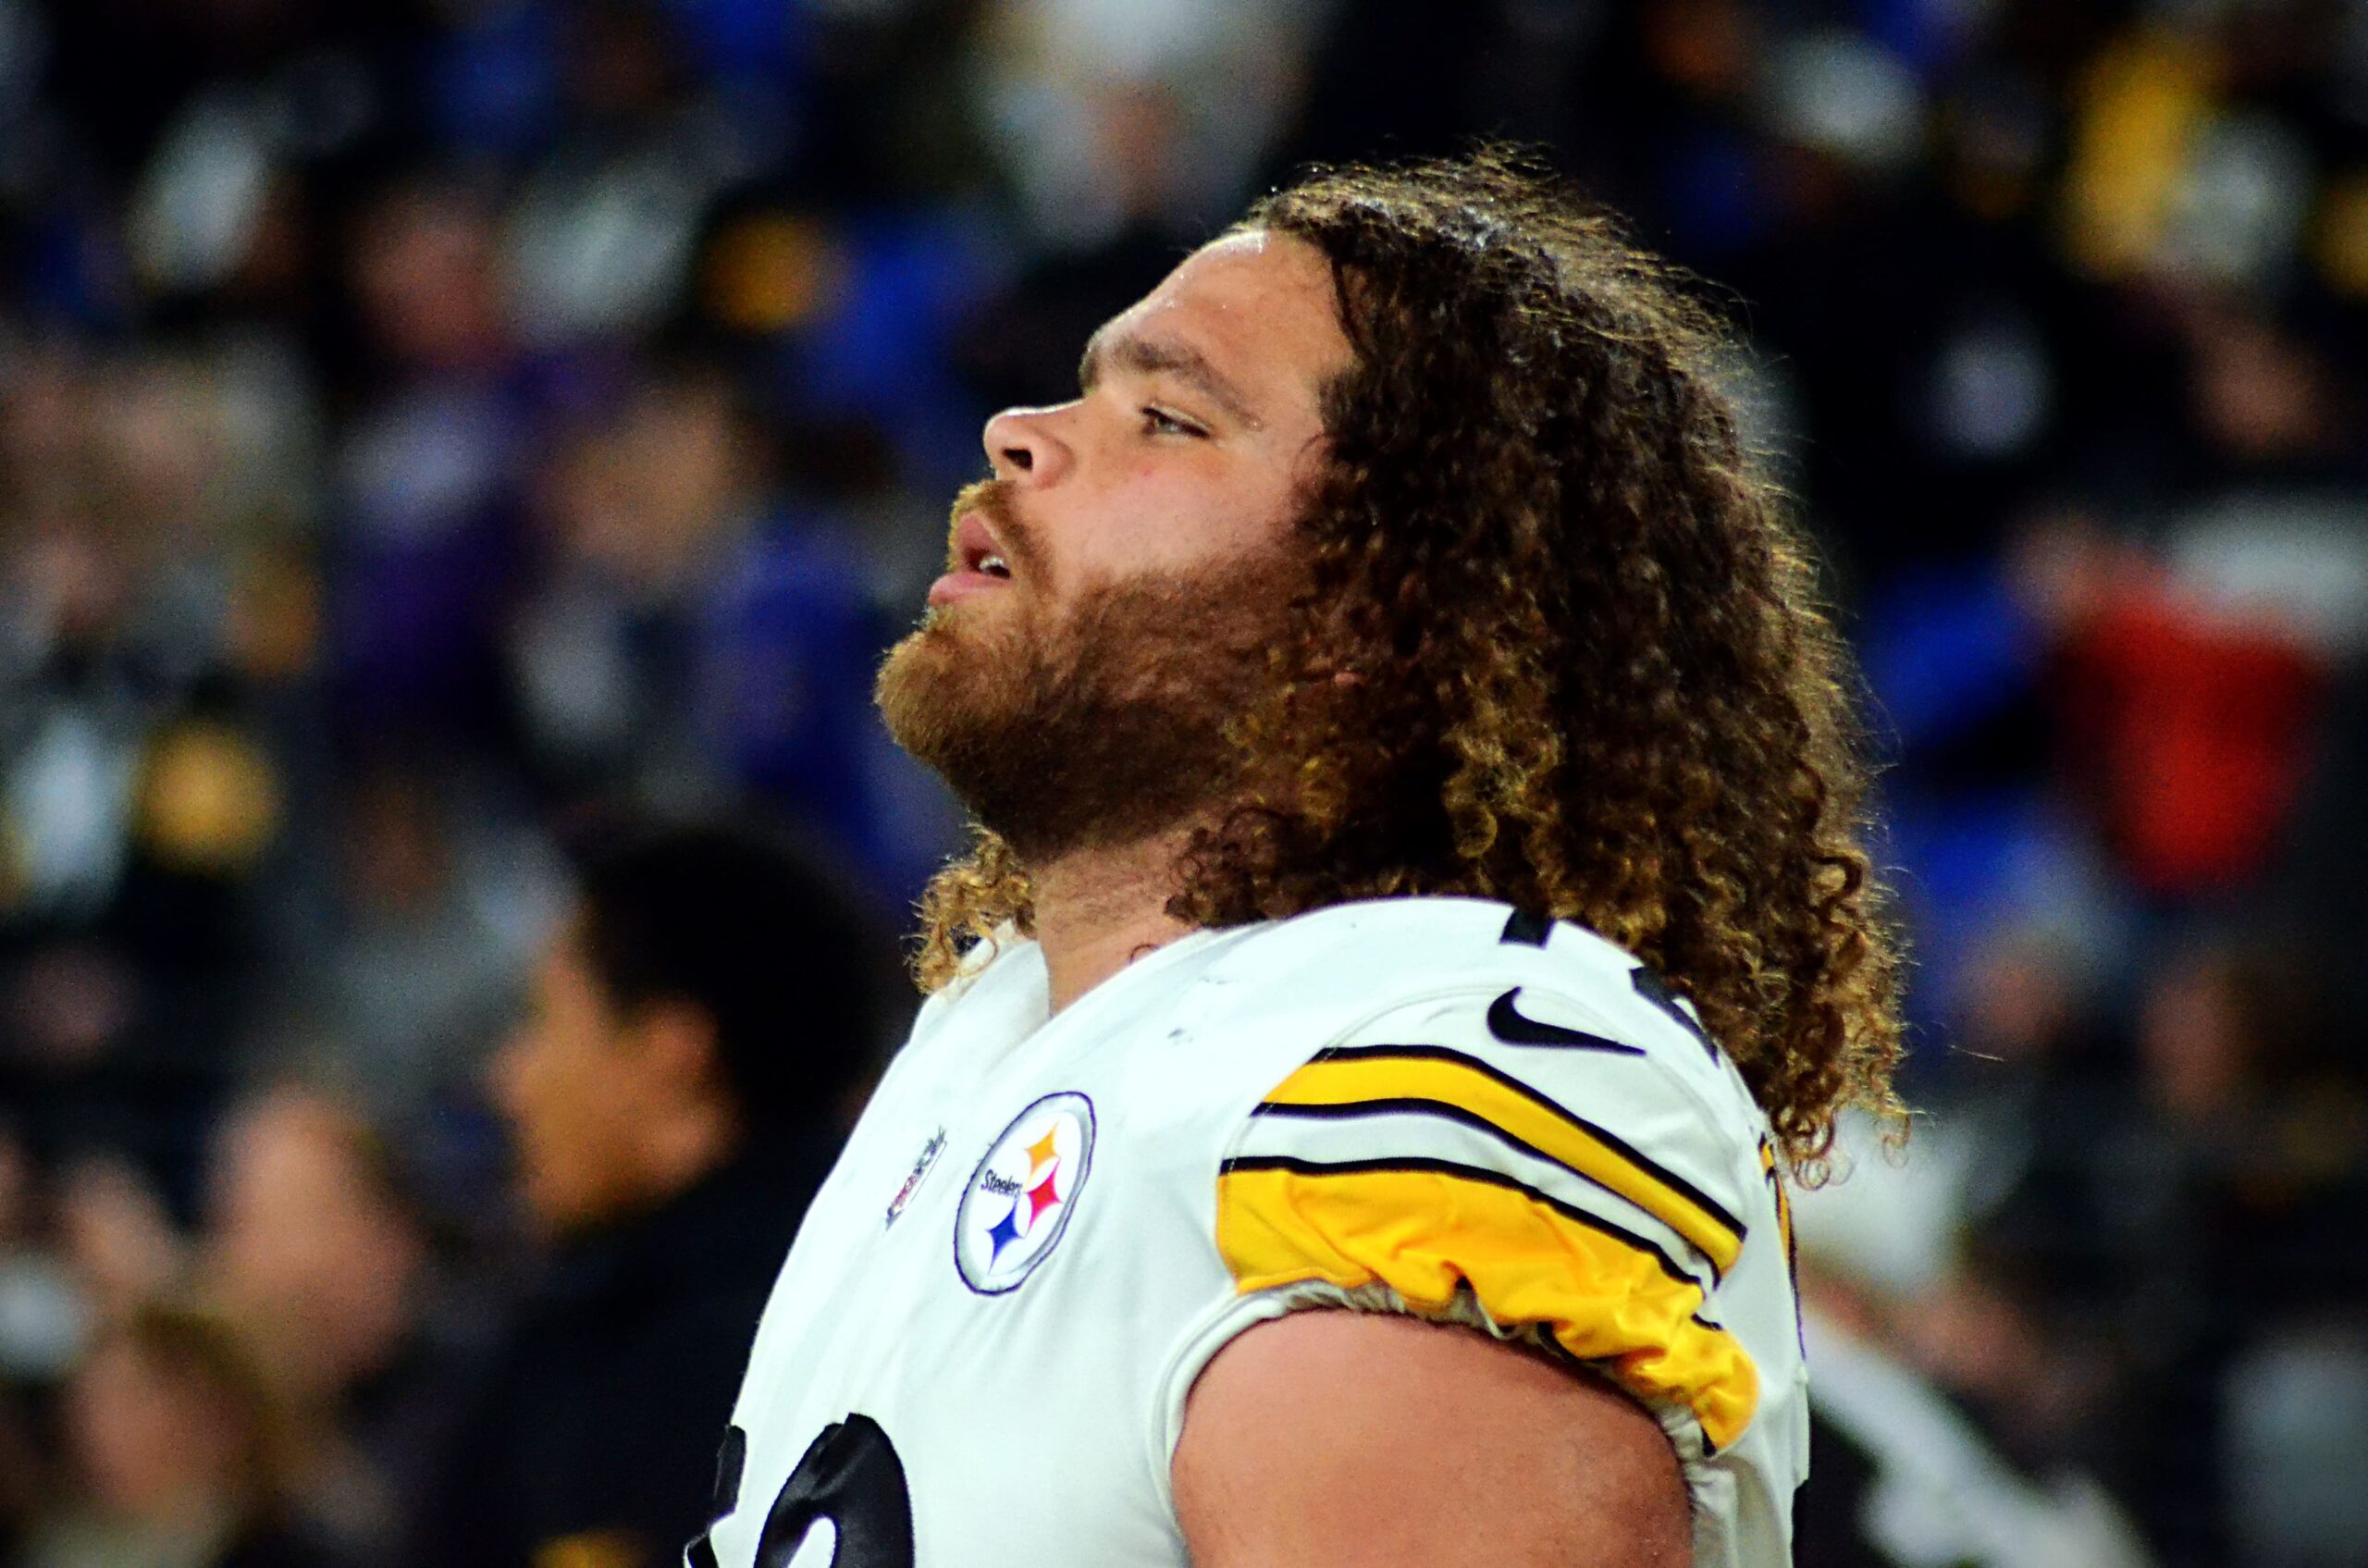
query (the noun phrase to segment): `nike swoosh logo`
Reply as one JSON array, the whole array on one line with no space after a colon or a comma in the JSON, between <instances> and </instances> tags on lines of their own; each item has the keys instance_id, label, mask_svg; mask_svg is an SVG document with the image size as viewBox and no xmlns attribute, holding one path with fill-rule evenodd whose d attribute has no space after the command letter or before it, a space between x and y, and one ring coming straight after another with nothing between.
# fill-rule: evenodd
<instances>
[{"instance_id":1,"label":"nike swoosh logo","mask_svg":"<svg viewBox=\"0 0 2368 1568\"><path fill-rule=\"evenodd\" d=\"M1601 1036L1530 1018L1517 1009L1515 1002L1519 987L1501 994L1490 1005L1486 1017L1487 1028L1499 1042L1511 1044L1572 1047L1643 1056L1644 1049Z\"/></svg>"}]
</instances>

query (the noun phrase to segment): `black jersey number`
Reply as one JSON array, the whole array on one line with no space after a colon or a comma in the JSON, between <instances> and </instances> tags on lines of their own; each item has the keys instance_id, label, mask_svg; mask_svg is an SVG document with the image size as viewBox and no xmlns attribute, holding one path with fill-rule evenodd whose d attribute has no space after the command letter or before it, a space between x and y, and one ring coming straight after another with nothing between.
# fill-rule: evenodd
<instances>
[{"instance_id":1,"label":"black jersey number","mask_svg":"<svg viewBox=\"0 0 2368 1568\"><path fill-rule=\"evenodd\" d=\"M835 1535L829 1568L910 1568L915 1560L910 1498L902 1463L884 1430L869 1416L852 1413L845 1421L829 1426L813 1440L772 1502L759 1537L753 1568L786 1568L817 1522L828 1521ZM735 1426L728 1431L720 1462L713 1519L722 1520L735 1509L746 1450L746 1435ZM690 1568L718 1568L718 1558L704 1534L687 1550Z\"/></svg>"}]
</instances>

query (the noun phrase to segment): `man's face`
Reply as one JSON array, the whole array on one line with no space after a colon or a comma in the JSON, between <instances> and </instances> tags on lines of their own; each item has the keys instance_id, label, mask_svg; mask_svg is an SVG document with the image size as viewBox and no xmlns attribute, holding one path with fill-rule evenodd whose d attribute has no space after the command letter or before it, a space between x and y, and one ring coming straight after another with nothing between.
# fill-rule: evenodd
<instances>
[{"instance_id":1,"label":"man's face","mask_svg":"<svg viewBox=\"0 0 2368 1568\"><path fill-rule=\"evenodd\" d=\"M572 929L553 942L536 969L526 1014L490 1066L492 1093L512 1132L520 1197L529 1216L546 1234L563 1235L598 1226L632 1204L636 1195L625 1183L635 1118L643 1109L642 1054L634 1049L629 1022L612 1007Z\"/></svg>"},{"instance_id":2,"label":"man's face","mask_svg":"<svg viewBox=\"0 0 2368 1568\"><path fill-rule=\"evenodd\" d=\"M1350 365L1327 263L1304 242L1254 231L1231 235L1194 253L1142 301L1104 326L1086 350L1079 396L1058 405L1001 413L984 430L994 479L966 490L956 505L948 574L931 588L930 620L891 655L879 685L882 710L900 743L940 771L983 821L1033 858L1154 831L1210 799L1227 781L1224 722L1258 691L1285 604L1300 580L1291 525L1325 457L1320 400L1325 384Z\"/></svg>"},{"instance_id":3,"label":"man's face","mask_svg":"<svg viewBox=\"0 0 2368 1568\"><path fill-rule=\"evenodd\" d=\"M206 1261L211 1289L253 1321L283 1374L312 1393L333 1389L382 1363L410 1322L414 1278L425 1258L425 1237L372 1173L362 1145L365 1133L352 1113L314 1093L290 1089L273 1092L242 1106L219 1129L212 1151L207 1198Z\"/></svg>"}]
</instances>

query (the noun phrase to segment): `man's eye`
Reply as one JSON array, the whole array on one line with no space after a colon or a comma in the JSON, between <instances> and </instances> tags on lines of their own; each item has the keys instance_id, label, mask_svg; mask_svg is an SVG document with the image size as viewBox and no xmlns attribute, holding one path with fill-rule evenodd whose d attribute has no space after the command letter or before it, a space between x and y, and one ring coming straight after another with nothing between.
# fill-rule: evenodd
<instances>
[{"instance_id":1,"label":"man's eye","mask_svg":"<svg viewBox=\"0 0 2368 1568\"><path fill-rule=\"evenodd\" d=\"M1144 431L1147 435L1178 435L1199 438L1206 433L1202 429L1154 406L1145 406L1141 411Z\"/></svg>"}]
</instances>

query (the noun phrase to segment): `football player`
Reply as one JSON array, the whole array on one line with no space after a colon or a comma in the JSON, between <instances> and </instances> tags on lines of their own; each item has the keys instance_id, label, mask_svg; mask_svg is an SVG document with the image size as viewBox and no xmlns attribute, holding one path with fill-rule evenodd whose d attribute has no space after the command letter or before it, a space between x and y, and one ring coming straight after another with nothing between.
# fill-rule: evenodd
<instances>
[{"instance_id":1,"label":"football player","mask_svg":"<svg viewBox=\"0 0 2368 1568\"><path fill-rule=\"evenodd\" d=\"M878 684L891 731L959 793L981 825L975 851L932 886L919 973L932 995L801 1229L766 1309L720 1465L716 1524L690 1552L700 1568L1092 1568L1300 1564L1783 1564L1807 1439L1783 1182L1817 1163L1838 1104L1883 1102L1896 1043L1891 943L1867 871L1843 650L1815 607L1802 541L1742 446L1714 327L1614 226L1508 154L1321 174L1268 197L1091 339L1075 399L997 414L984 431L993 476L956 500L947 572Z\"/></svg>"}]
</instances>

